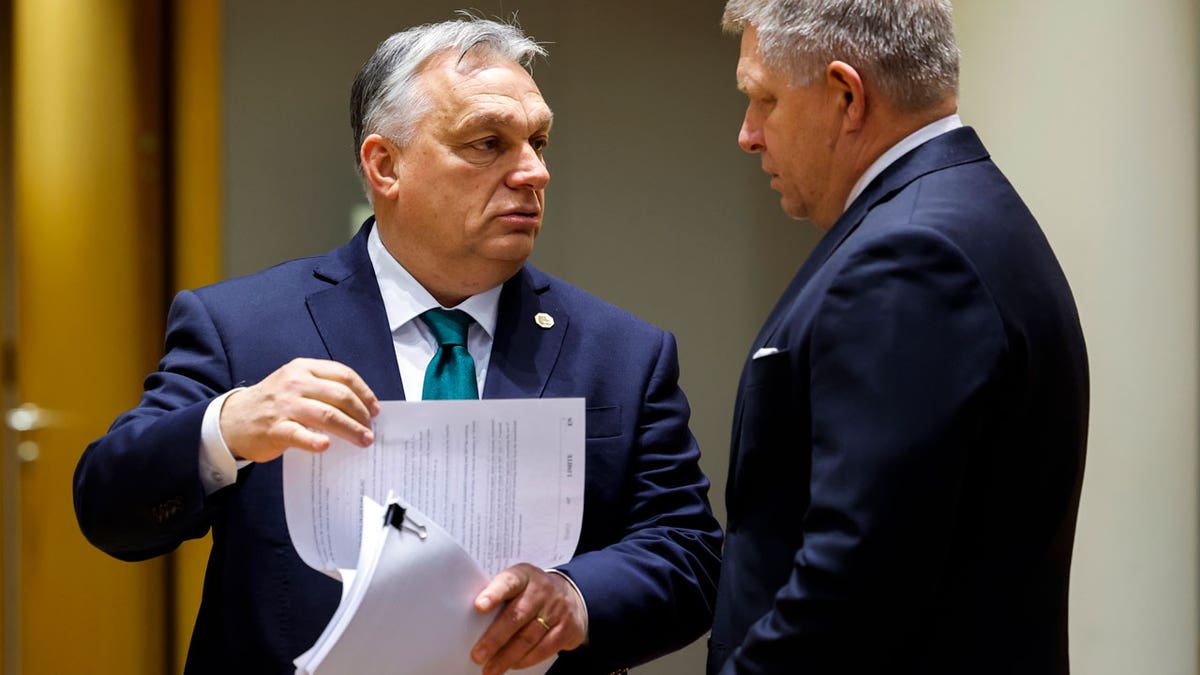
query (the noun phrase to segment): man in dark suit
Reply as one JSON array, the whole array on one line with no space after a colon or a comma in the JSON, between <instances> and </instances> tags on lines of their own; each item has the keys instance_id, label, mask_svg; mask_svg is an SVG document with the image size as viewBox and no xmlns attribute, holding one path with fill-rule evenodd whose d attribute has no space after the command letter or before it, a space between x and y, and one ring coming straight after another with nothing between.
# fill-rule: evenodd
<instances>
[{"instance_id":1,"label":"man in dark suit","mask_svg":"<svg viewBox=\"0 0 1200 675\"><path fill-rule=\"evenodd\" d=\"M352 93L352 120L360 169L375 212L349 244L324 256L292 261L251 276L180 294L171 308L165 353L159 370L148 377L142 401L85 451L76 471L75 500L79 525L92 543L120 559L138 560L160 555L212 528L213 547L188 660L188 673L292 672L291 660L313 643L338 604L340 585L301 563L290 542L282 504L281 453L326 450L333 434L366 447L373 441L370 423L381 399L419 399L439 384L433 365L446 354L466 366L468 388L486 398L586 397L586 503L576 556L555 571L521 564L498 574L474 601L477 612L505 605L469 655L490 675L537 663L561 651L554 673L607 673L638 664L690 642L709 627L722 537L706 500L708 482L699 469L672 336L525 264L541 225L548 173L543 158L552 115L525 67L544 50L514 27L472 18L410 29L385 40L359 74ZM444 337L445 319L462 327L461 337Z\"/></svg>"},{"instance_id":2,"label":"man in dark suit","mask_svg":"<svg viewBox=\"0 0 1200 675\"><path fill-rule=\"evenodd\" d=\"M733 0L726 5L724 25L743 36L736 80L749 101L738 144L759 156L786 213L827 231L770 314L747 356L736 403L727 491L727 536L709 656L709 673L1066 673L1068 572L1084 462L1088 403L1088 370L1078 314L1066 280L1037 222L956 111L958 57L948 0Z\"/></svg>"}]
</instances>

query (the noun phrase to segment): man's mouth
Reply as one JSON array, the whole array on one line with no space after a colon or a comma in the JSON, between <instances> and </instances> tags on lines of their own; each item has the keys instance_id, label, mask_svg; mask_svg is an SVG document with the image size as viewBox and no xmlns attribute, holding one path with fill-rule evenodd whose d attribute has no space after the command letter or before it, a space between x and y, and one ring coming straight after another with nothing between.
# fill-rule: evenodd
<instances>
[{"instance_id":1,"label":"man's mouth","mask_svg":"<svg viewBox=\"0 0 1200 675\"><path fill-rule=\"evenodd\" d=\"M511 226L522 228L531 228L535 227L540 223L541 211L537 209L518 208L505 211L497 215L497 219Z\"/></svg>"}]
</instances>

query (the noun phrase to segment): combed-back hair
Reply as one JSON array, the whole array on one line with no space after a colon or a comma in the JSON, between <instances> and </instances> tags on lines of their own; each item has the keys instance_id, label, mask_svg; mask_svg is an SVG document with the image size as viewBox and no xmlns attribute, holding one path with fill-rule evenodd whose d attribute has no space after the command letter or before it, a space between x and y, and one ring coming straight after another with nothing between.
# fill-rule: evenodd
<instances>
[{"instance_id":1,"label":"combed-back hair","mask_svg":"<svg viewBox=\"0 0 1200 675\"><path fill-rule=\"evenodd\" d=\"M892 103L908 111L922 111L957 93L960 52L954 37L952 8L949 0L728 0L721 23L727 32L740 33L749 25L756 29L759 55L768 66L790 77L796 85L810 84L823 76L826 68L832 61L842 61L854 67Z\"/></svg>"},{"instance_id":2,"label":"combed-back hair","mask_svg":"<svg viewBox=\"0 0 1200 675\"><path fill-rule=\"evenodd\" d=\"M381 43L356 76L351 93L350 113L354 142L355 165L362 171L359 161L359 151L367 135L377 133L403 146L408 144L419 120L430 110L432 103L418 76L431 57L447 52L457 53L460 62L470 51L486 50L487 55L513 61L530 71L534 58L547 55L546 49L524 33L518 25L481 18L464 12L461 19L418 26L392 35Z\"/></svg>"}]
</instances>

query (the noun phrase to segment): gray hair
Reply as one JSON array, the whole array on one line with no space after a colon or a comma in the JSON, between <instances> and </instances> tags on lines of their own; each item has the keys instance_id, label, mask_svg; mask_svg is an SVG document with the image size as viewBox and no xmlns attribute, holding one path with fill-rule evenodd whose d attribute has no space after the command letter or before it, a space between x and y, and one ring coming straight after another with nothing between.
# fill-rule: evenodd
<instances>
[{"instance_id":1,"label":"gray hair","mask_svg":"<svg viewBox=\"0 0 1200 675\"><path fill-rule=\"evenodd\" d=\"M351 93L351 125L353 130L355 163L361 173L359 151L367 135L378 133L403 146L409 142L418 122L433 107L428 93L419 81L419 75L430 58L445 52L456 52L460 60L473 50L482 48L490 56L513 61L529 71L536 56L546 56L547 51L515 25L481 18L463 12L463 19L418 26L392 35L381 43L356 76Z\"/></svg>"},{"instance_id":2,"label":"gray hair","mask_svg":"<svg viewBox=\"0 0 1200 675\"><path fill-rule=\"evenodd\" d=\"M740 33L749 24L757 31L759 55L768 66L788 75L798 84L809 84L822 77L828 64L836 60L848 63L874 82L879 91L894 104L910 111L922 111L957 93L960 51L954 39L952 9L950 0L728 0L721 23L728 32Z\"/></svg>"}]
</instances>

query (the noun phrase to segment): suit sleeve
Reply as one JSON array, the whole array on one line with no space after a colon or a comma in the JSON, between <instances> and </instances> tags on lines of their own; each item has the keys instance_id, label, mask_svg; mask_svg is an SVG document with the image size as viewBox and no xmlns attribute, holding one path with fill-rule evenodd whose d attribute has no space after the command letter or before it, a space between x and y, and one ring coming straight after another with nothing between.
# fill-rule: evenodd
<instances>
[{"instance_id":1,"label":"suit sleeve","mask_svg":"<svg viewBox=\"0 0 1200 675\"><path fill-rule=\"evenodd\" d=\"M699 449L688 427L690 408L678 384L679 371L675 343L671 335L664 332L658 357L644 393L627 482L628 502L623 537L605 548L580 555L559 569L574 580L589 604L589 645L559 657L568 672L604 673L641 663L690 643L711 626L722 536L707 499L708 481L699 468Z\"/></svg>"},{"instance_id":2,"label":"suit sleeve","mask_svg":"<svg viewBox=\"0 0 1200 675\"><path fill-rule=\"evenodd\" d=\"M220 500L220 491L207 498L198 474L201 425L205 409L215 396L230 388L228 363L217 331L201 300L193 293L185 290L176 297L169 312L165 354L157 371L146 378L139 406L119 416L105 435L88 446L77 465L74 480L74 505L79 526L90 543L122 560L142 560L171 551L186 539L203 536L209 528L211 513Z\"/></svg>"},{"instance_id":3,"label":"suit sleeve","mask_svg":"<svg viewBox=\"0 0 1200 675\"><path fill-rule=\"evenodd\" d=\"M904 640L905 627L933 605L937 578L945 572L949 543L961 527L956 512L967 464L1007 344L998 308L964 254L936 233L900 228L861 245L838 270L815 316L808 355L808 388L812 435L778 451L804 453L811 446L810 502L801 524L803 538L788 581L777 593L771 610L755 623L723 669L722 674L780 672L886 672L887 659Z\"/></svg>"}]
</instances>

